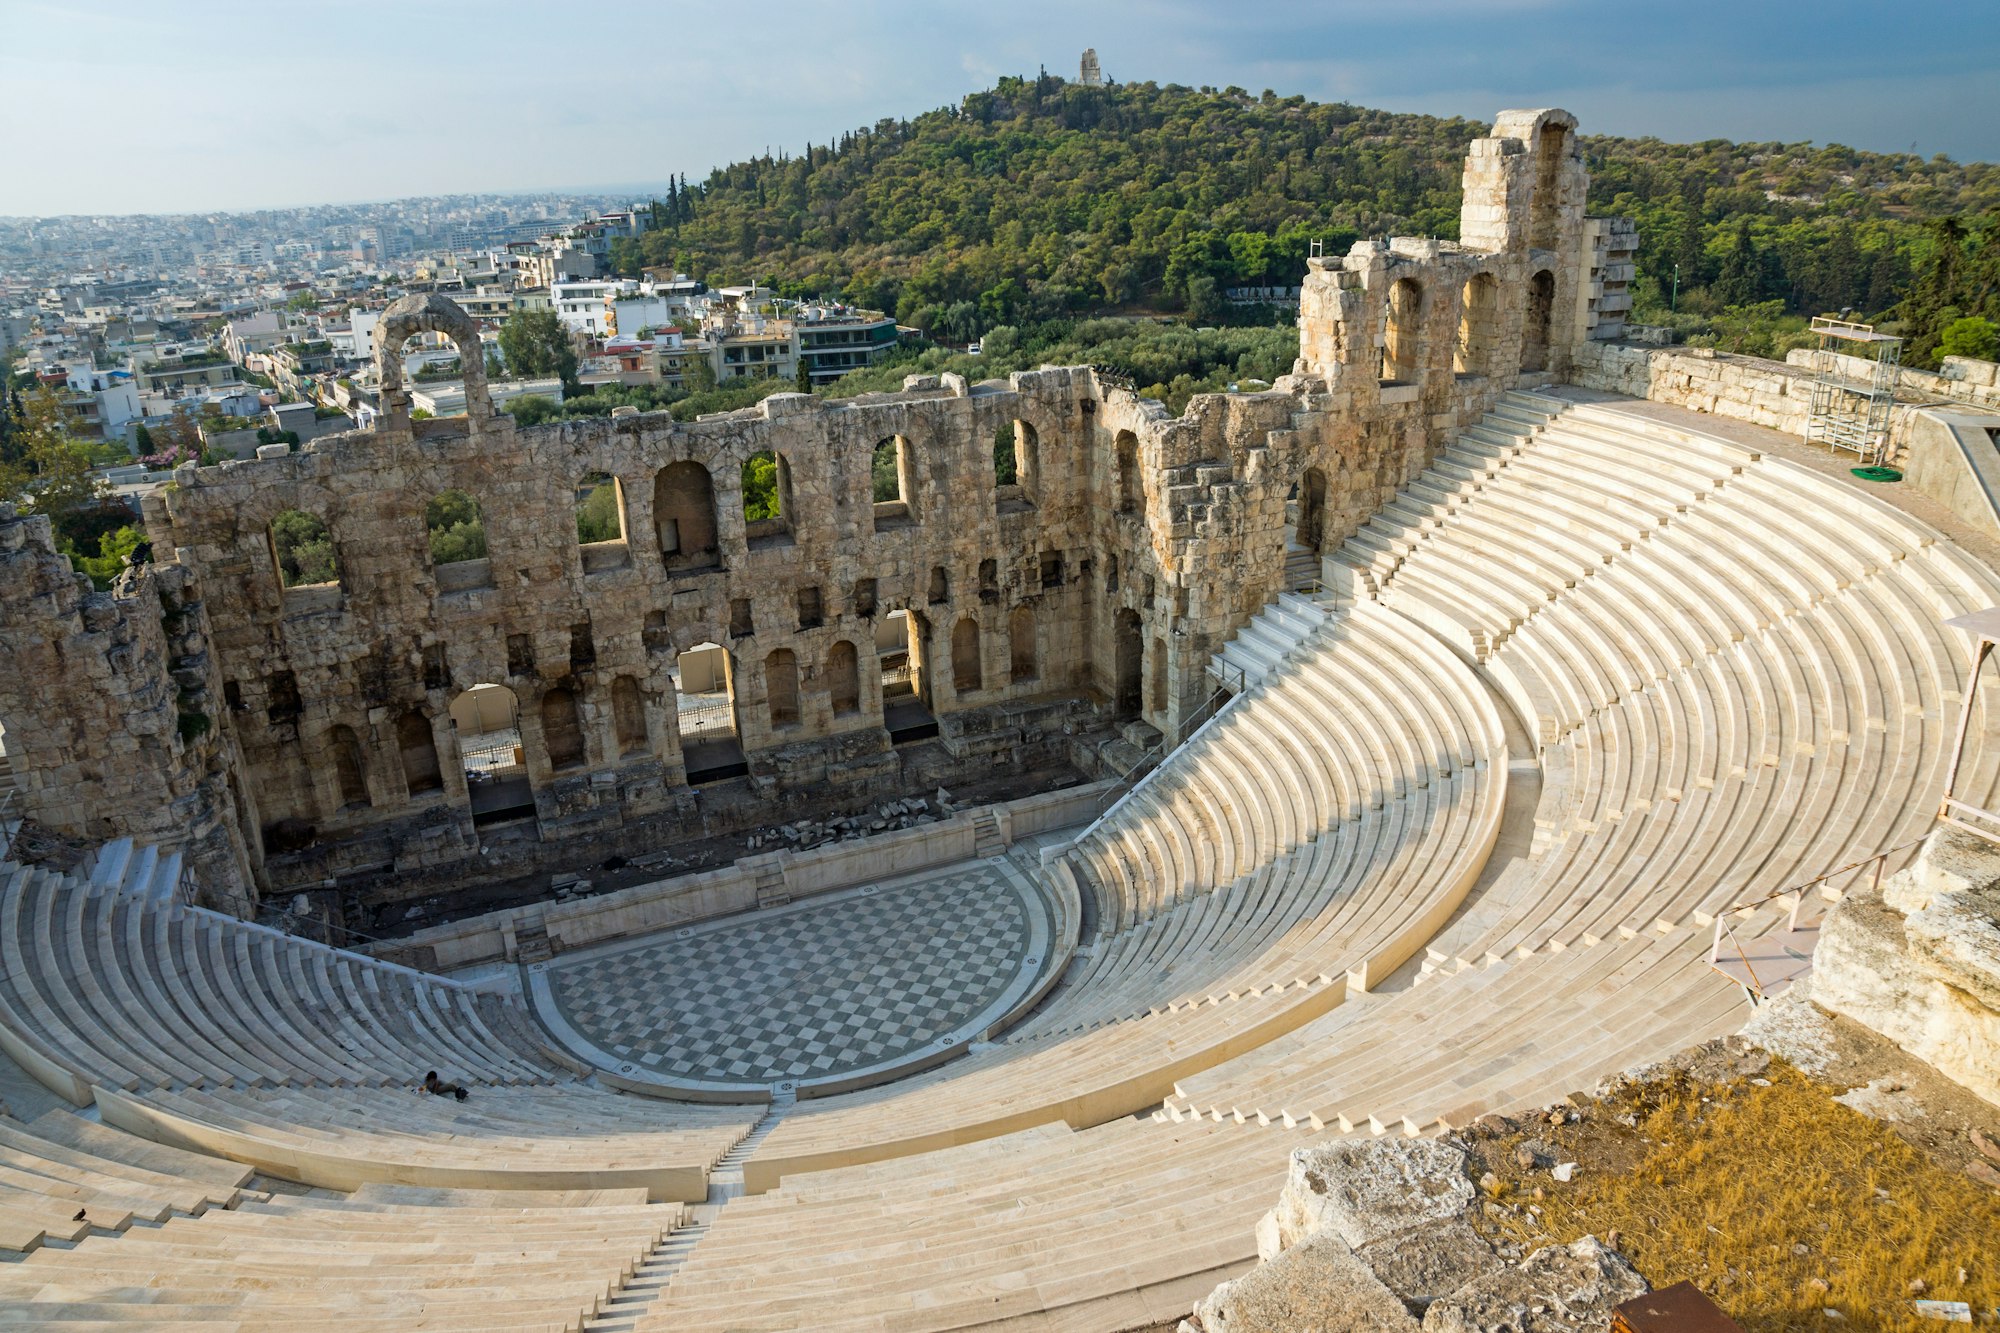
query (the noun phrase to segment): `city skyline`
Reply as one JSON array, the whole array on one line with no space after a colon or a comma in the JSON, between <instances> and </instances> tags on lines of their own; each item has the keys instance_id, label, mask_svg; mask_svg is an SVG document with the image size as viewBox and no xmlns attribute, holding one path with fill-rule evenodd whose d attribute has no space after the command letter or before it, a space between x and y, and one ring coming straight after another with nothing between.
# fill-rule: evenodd
<instances>
[{"instance_id":1,"label":"city skyline","mask_svg":"<svg viewBox=\"0 0 2000 1333\"><path fill-rule=\"evenodd\" d=\"M1073 73L1082 48L1095 46L1111 79L1222 86L1482 120L1503 105L1565 105L1598 133L1676 140L1802 141L1984 161L2000 157L2000 27L1988 4L1935 0L1888 11L1845 1L1813 7L1688 4L1668 13L1627 9L1613 25L1584 0L1415 0L1397 7L1280 3L1248 14L1177 0L1080 7L1033 0L1000 11L891 2L841 11L780 0L759 30L786 36L768 48L749 46L740 22L665 9L622 15L609 37L548 38L548 10L512 3L355 4L336 23L283 19L235 0L193 0L172 10L108 2L17 5L0 65L0 121L15 129L16 164L0 187L0 216L172 214L256 211L448 195L633 190L765 152L796 151L884 117L912 117L1012 74Z\"/></svg>"}]
</instances>

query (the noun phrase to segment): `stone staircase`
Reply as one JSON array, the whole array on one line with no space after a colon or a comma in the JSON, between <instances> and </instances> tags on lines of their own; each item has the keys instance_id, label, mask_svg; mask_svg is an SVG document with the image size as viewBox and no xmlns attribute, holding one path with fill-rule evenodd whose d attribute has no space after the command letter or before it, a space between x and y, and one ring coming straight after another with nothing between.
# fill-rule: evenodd
<instances>
[{"instance_id":1,"label":"stone staircase","mask_svg":"<svg viewBox=\"0 0 2000 1333\"><path fill-rule=\"evenodd\" d=\"M524 967L546 961L554 956L554 947L548 932L545 919L538 917L521 923L516 929L517 958Z\"/></svg>"},{"instance_id":2,"label":"stone staircase","mask_svg":"<svg viewBox=\"0 0 2000 1333\"><path fill-rule=\"evenodd\" d=\"M973 814L974 854L976 858L983 859L1003 855L1006 849L998 825L997 819L990 807L981 809Z\"/></svg>"},{"instance_id":3,"label":"stone staircase","mask_svg":"<svg viewBox=\"0 0 2000 1333\"><path fill-rule=\"evenodd\" d=\"M1322 561L1322 578L1338 603L1379 596L1410 550L1432 530L1443 527L1453 514L1569 405L1564 401L1529 392L1510 391L1478 422L1460 432L1424 472L1404 486L1394 499Z\"/></svg>"},{"instance_id":4,"label":"stone staircase","mask_svg":"<svg viewBox=\"0 0 2000 1333\"><path fill-rule=\"evenodd\" d=\"M744 1165L787 1111L796 1104L796 1095L788 1090L774 1090L771 1104L761 1119L713 1165L709 1174L708 1199L687 1209L687 1222L673 1231L634 1269L632 1276L616 1290L598 1313L583 1322L584 1333L634 1333L645 1324L648 1311L670 1288L673 1277L707 1234L727 1203L745 1193Z\"/></svg>"},{"instance_id":5,"label":"stone staircase","mask_svg":"<svg viewBox=\"0 0 2000 1333\"><path fill-rule=\"evenodd\" d=\"M760 910L779 907L789 904L791 898L784 878L783 867L773 858L757 866L755 885L757 906Z\"/></svg>"},{"instance_id":6,"label":"stone staircase","mask_svg":"<svg viewBox=\"0 0 2000 1333\"><path fill-rule=\"evenodd\" d=\"M109 891L133 895L158 904L169 904L176 900L182 874L183 860L179 852L164 853L152 846L137 847L130 838L120 838L104 845L99 851L88 879L94 893Z\"/></svg>"},{"instance_id":7,"label":"stone staircase","mask_svg":"<svg viewBox=\"0 0 2000 1333\"><path fill-rule=\"evenodd\" d=\"M1320 558L1309 549L1294 540L1288 539L1283 570L1283 586L1286 591L1297 593L1307 592L1321 580Z\"/></svg>"},{"instance_id":8,"label":"stone staircase","mask_svg":"<svg viewBox=\"0 0 2000 1333\"><path fill-rule=\"evenodd\" d=\"M1307 597L1284 590L1230 638L1210 663L1209 672L1223 687L1238 692L1259 682L1328 621L1328 611Z\"/></svg>"}]
</instances>

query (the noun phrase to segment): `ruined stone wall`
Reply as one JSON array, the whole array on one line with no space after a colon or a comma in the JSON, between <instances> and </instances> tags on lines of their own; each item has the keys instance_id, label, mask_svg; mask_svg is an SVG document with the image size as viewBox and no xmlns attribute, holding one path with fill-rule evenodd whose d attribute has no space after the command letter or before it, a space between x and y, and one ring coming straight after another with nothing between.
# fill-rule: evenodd
<instances>
[{"instance_id":1,"label":"ruined stone wall","mask_svg":"<svg viewBox=\"0 0 2000 1333\"><path fill-rule=\"evenodd\" d=\"M1761 426L1802 439L1810 415L1813 373L1805 366L1693 347L1660 348L1613 342L1581 343L1569 381L1580 386L1646 399ZM1886 461L1902 462L1918 408L1910 403L1892 408Z\"/></svg>"},{"instance_id":2,"label":"ruined stone wall","mask_svg":"<svg viewBox=\"0 0 2000 1333\"><path fill-rule=\"evenodd\" d=\"M465 857L476 847L449 705L473 684L505 684L518 699L522 746L545 840L670 810L688 798L669 669L677 655L707 642L729 649L738 734L755 782L782 791L894 775L874 639L877 618L905 608L923 624L921 694L939 719L1088 691L1094 680L1085 627L1092 601L1091 464L1083 403L1096 401L1089 372L1044 371L973 389L958 381L843 403L781 394L748 411L690 424L661 414L518 429L504 416L337 436L304 453L227 468L190 470L148 517L157 549L177 548L207 579L229 713L261 795L264 827L303 820L323 844L375 832L358 856L406 868ZM704 470L713 498L714 557L687 569L662 548L653 502L661 473L689 461ZM268 531L283 511L302 510L325 521L340 561L338 584L282 588ZM484 561L434 567L423 510L431 497L455 487L480 501L489 553ZM625 540L586 548L578 544L574 500L584 477L602 472L619 483ZM753 523L743 516L742 466L765 451L780 460L785 517ZM1036 439L1032 475L1004 492L994 483L993 438L1006 424ZM904 440L908 501L873 502L869 467L878 442ZM581 761L561 766L544 721L556 692L558 719L573 700L582 739ZM836 713L826 668L836 648L858 659L859 706ZM766 662L790 652L797 684L775 722ZM357 738L366 799L343 791L333 746ZM643 708L643 742L620 733L614 695L635 690ZM438 755L434 790L428 764L404 762L414 724ZM1012 632L1031 623L1036 648L1018 679Z\"/></svg>"},{"instance_id":3,"label":"ruined stone wall","mask_svg":"<svg viewBox=\"0 0 2000 1333\"><path fill-rule=\"evenodd\" d=\"M179 565L128 570L111 593L99 593L56 551L48 518L19 516L12 505L0 504L0 639L0 715L19 789L18 813L71 836L106 841L122 837L183 852L208 905L241 913L252 903L251 863L238 832L244 816L231 799L236 755L219 711L207 618L194 578Z\"/></svg>"},{"instance_id":4,"label":"ruined stone wall","mask_svg":"<svg viewBox=\"0 0 2000 1333\"><path fill-rule=\"evenodd\" d=\"M434 877L474 872L492 847L476 821L451 705L475 684L504 685L516 699L535 839L587 855L780 818L786 799L835 800L915 777L887 727L875 628L892 610L910 613L918 692L936 720L944 762L973 773L1068 749L1067 733L1124 726L1130 744L1179 739L1209 701L1208 660L1282 585L1288 538L1316 551L1342 542L1506 389L1567 374L1594 329L1581 312L1602 290L1614 228L1587 229L1572 117L1544 111L1505 113L1468 158L1463 241L1363 241L1341 259L1314 258L1303 287L1297 366L1267 393L1196 396L1180 418L1083 368L1046 368L997 383L913 376L903 392L839 401L782 393L744 411L681 424L662 413L520 428L476 399L465 419L411 421L405 392L387 380L379 428L326 438L289 457L181 471L145 508L154 550L204 590L223 767L241 763L235 809L266 892L378 872ZM691 787L670 670L703 643L724 646L745 776ZM340 571L320 586L282 587L271 525L292 509L324 521ZM485 558L434 565L424 508L447 489L471 494L484 516ZM470 321L444 298L426 295L392 306L391 332L475 338ZM578 494L599 474L615 478L622 537L582 546L574 523ZM776 459L781 515L745 517L743 466L765 454ZM875 501L871 466L880 441L900 441L902 496ZM1020 440L1018 482L999 485L992 450L1003 429ZM129 731L116 699L92 716L108 737ZM41 612L26 610L2 638L31 640ZM105 786L84 804L122 806L138 794Z\"/></svg>"}]
</instances>

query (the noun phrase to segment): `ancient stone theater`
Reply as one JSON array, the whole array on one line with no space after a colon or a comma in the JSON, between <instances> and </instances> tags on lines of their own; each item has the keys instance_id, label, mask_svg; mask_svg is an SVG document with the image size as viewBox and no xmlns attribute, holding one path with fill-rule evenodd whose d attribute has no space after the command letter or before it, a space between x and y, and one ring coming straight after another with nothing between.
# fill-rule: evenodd
<instances>
[{"instance_id":1,"label":"ancient stone theater","mask_svg":"<svg viewBox=\"0 0 2000 1333\"><path fill-rule=\"evenodd\" d=\"M1976 1091L2000 1064L1992 917L1945 909L1992 890L1993 713L1974 670L2000 631L1999 543L1932 484L1936 414L1899 406L1887 437L1914 484L1872 488L1805 436L1816 382L1807 368L1627 340L1633 227L1586 215L1586 169L1568 113L1505 111L1467 156L1459 240L1376 239L1308 262L1294 371L1265 390L1196 396L1177 418L1102 368L1048 367L978 384L947 373L848 400L789 393L689 423L655 412L525 427L492 409L472 320L443 295L407 296L384 314L379 424L262 460L182 469L143 505L151 555L100 594L56 552L47 520L0 508L0 712L20 820L70 855L0 862L1 1304L26 1321L231 1328L1120 1329L1170 1325L1280 1242L1261 1224L1298 1148L1444 1135L1740 1028L1757 1002L1811 973L1820 1001L1871 1022ZM466 414L413 415L400 348L425 333L465 348ZM578 504L610 494L613 534L579 541ZM310 580L283 553L301 531L328 548ZM478 545L437 539L476 517Z\"/></svg>"}]
</instances>

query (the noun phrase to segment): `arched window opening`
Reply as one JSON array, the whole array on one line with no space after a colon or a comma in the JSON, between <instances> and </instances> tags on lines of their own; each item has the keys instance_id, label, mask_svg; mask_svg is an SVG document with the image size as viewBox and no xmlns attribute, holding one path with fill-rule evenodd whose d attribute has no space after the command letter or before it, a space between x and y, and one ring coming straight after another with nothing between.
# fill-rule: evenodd
<instances>
[{"instance_id":1,"label":"arched window opening","mask_svg":"<svg viewBox=\"0 0 2000 1333\"><path fill-rule=\"evenodd\" d=\"M753 549L763 546L790 544L793 530L790 466L783 456L766 451L754 454L742 464L741 479L746 535Z\"/></svg>"},{"instance_id":2,"label":"arched window opening","mask_svg":"<svg viewBox=\"0 0 2000 1333\"><path fill-rule=\"evenodd\" d=\"M1143 651L1142 627L1139 613L1129 608L1119 610L1114 620L1114 657L1113 688L1115 709L1122 714L1137 714L1141 706L1141 675Z\"/></svg>"},{"instance_id":3,"label":"arched window opening","mask_svg":"<svg viewBox=\"0 0 2000 1333\"><path fill-rule=\"evenodd\" d=\"M544 744L551 768L558 771L583 765L586 760L586 744L576 696L568 689L559 686L545 692L539 705Z\"/></svg>"},{"instance_id":4,"label":"arched window opening","mask_svg":"<svg viewBox=\"0 0 2000 1333\"><path fill-rule=\"evenodd\" d=\"M1462 291L1462 313L1453 367L1457 373L1483 376L1495 373L1501 330L1500 290L1497 279L1491 273L1479 273L1468 280Z\"/></svg>"},{"instance_id":5,"label":"arched window opening","mask_svg":"<svg viewBox=\"0 0 2000 1333\"><path fill-rule=\"evenodd\" d=\"M339 559L327 525L318 515L295 509L287 509L275 516L268 529L273 562L281 585L284 589L303 588L338 584L341 572Z\"/></svg>"},{"instance_id":6,"label":"arched window opening","mask_svg":"<svg viewBox=\"0 0 2000 1333\"><path fill-rule=\"evenodd\" d=\"M424 514L431 557L441 591L452 591L491 585L491 575L487 536L479 503L466 491L453 487L439 493L427 503Z\"/></svg>"},{"instance_id":7,"label":"arched window opening","mask_svg":"<svg viewBox=\"0 0 2000 1333\"><path fill-rule=\"evenodd\" d=\"M1033 610L1025 606L1014 608L1009 618L1010 678L1015 683L1035 680L1038 674L1036 624Z\"/></svg>"},{"instance_id":8,"label":"arched window opening","mask_svg":"<svg viewBox=\"0 0 2000 1333\"><path fill-rule=\"evenodd\" d=\"M586 574L629 565L629 550L626 539L622 485L614 476L601 472L591 472L579 481L574 495L577 536Z\"/></svg>"},{"instance_id":9,"label":"arched window opening","mask_svg":"<svg viewBox=\"0 0 2000 1333\"><path fill-rule=\"evenodd\" d=\"M799 679L795 654L791 650L780 648L768 654L764 663L766 695L771 727L775 729L795 726L800 723Z\"/></svg>"},{"instance_id":10,"label":"arched window opening","mask_svg":"<svg viewBox=\"0 0 2000 1333\"><path fill-rule=\"evenodd\" d=\"M990 558L981 560L978 572L979 594L982 602L991 603L998 600L1000 590L999 585L997 560Z\"/></svg>"},{"instance_id":11,"label":"arched window opening","mask_svg":"<svg viewBox=\"0 0 2000 1333\"><path fill-rule=\"evenodd\" d=\"M1106 593L1116 593L1119 588L1120 569L1118 556L1113 554L1106 557L1105 586Z\"/></svg>"},{"instance_id":12,"label":"arched window opening","mask_svg":"<svg viewBox=\"0 0 2000 1333\"><path fill-rule=\"evenodd\" d=\"M412 796L442 790L443 784L432 722L421 711L411 710L400 716L396 729L400 758L407 791Z\"/></svg>"},{"instance_id":13,"label":"arched window opening","mask_svg":"<svg viewBox=\"0 0 2000 1333\"><path fill-rule=\"evenodd\" d=\"M1016 423L1010 420L1001 423L996 429L993 439L991 453L996 487L1003 490L1018 485L1019 472L1015 449Z\"/></svg>"},{"instance_id":14,"label":"arched window opening","mask_svg":"<svg viewBox=\"0 0 2000 1333\"><path fill-rule=\"evenodd\" d=\"M615 735L621 758L645 754L651 744L644 697L636 680L629 676L619 676L613 681L611 695Z\"/></svg>"},{"instance_id":15,"label":"arched window opening","mask_svg":"<svg viewBox=\"0 0 2000 1333\"><path fill-rule=\"evenodd\" d=\"M1326 479L1323 471L1316 467L1306 469L1299 484L1296 538L1298 544L1314 554L1320 553L1323 532L1326 494Z\"/></svg>"},{"instance_id":16,"label":"arched window opening","mask_svg":"<svg viewBox=\"0 0 2000 1333\"><path fill-rule=\"evenodd\" d=\"M1521 362L1522 373L1542 372L1547 368L1554 303L1554 276L1549 270L1540 270L1530 280L1524 323Z\"/></svg>"},{"instance_id":17,"label":"arched window opening","mask_svg":"<svg viewBox=\"0 0 2000 1333\"><path fill-rule=\"evenodd\" d=\"M861 707L857 649L850 641L842 640L834 643L829 650L826 668L831 709L835 717L851 716L860 712Z\"/></svg>"},{"instance_id":18,"label":"arched window opening","mask_svg":"<svg viewBox=\"0 0 2000 1333\"><path fill-rule=\"evenodd\" d=\"M349 726L337 725L329 730L326 745L333 758L340 800L343 807L368 807L371 803L366 781L363 751L356 733Z\"/></svg>"},{"instance_id":19,"label":"arched window opening","mask_svg":"<svg viewBox=\"0 0 2000 1333\"><path fill-rule=\"evenodd\" d=\"M661 553L668 573L689 572L719 568L721 563L713 483L708 468L694 461L681 461L663 468L655 477L653 514Z\"/></svg>"},{"instance_id":20,"label":"arched window opening","mask_svg":"<svg viewBox=\"0 0 2000 1333\"><path fill-rule=\"evenodd\" d=\"M992 457L996 490L996 504L1002 513L1028 508L1034 500L1038 473L1038 438L1031 424L1017 419L1003 422L996 430L992 447Z\"/></svg>"},{"instance_id":21,"label":"arched window opening","mask_svg":"<svg viewBox=\"0 0 2000 1333\"><path fill-rule=\"evenodd\" d=\"M983 688L981 655L980 628L977 621L969 616L959 620L953 628L951 639L952 669L954 691L961 695L978 691Z\"/></svg>"},{"instance_id":22,"label":"arched window opening","mask_svg":"<svg viewBox=\"0 0 2000 1333\"><path fill-rule=\"evenodd\" d=\"M1539 137L1537 171L1530 215L1530 247L1552 251L1558 248L1561 216L1561 184L1562 168L1569 151L1569 130L1558 124L1544 124Z\"/></svg>"},{"instance_id":23,"label":"arched window opening","mask_svg":"<svg viewBox=\"0 0 2000 1333\"><path fill-rule=\"evenodd\" d=\"M916 473L912 447L905 437L897 435L880 440L872 452L870 474L870 490L877 530L899 526L915 517L915 487Z\"/></svg>"},{"instance_id":24,"label":"arched window opening","mask_svg":"<svg viewBox=\"0 0 2000 1333\"><path fill-rule=\"evenodd\" d=\"M934 566L929 577L927 601L934 605L949 601L949 576L945 566Z\"/></svg>"},{"instance_id":25,"label":"arched window opening","mask_svg":"<svg viewBox=\"0 0 2000 1333\"><path fill-rule=\"evenodd\" d=\"M1116 511L1121 514L1136 514L1142 502L1137 438L1129 431L1120 431L1115 438L1116 474Z\"/></svg>"},{"instance_id":26,"label":"arched window opening","mask_svg":"<svg viewBox=\"0 0 2000 1333\"><path fill-rule=\"evenodd\" d=\"M1409 278L1400 278L1392 285L1389 292L1381 379L1386 383L1403 385L1420 383L1423 367L1423 337L1424 293L1420 284Z\"/></svg>"}]
</instances>

